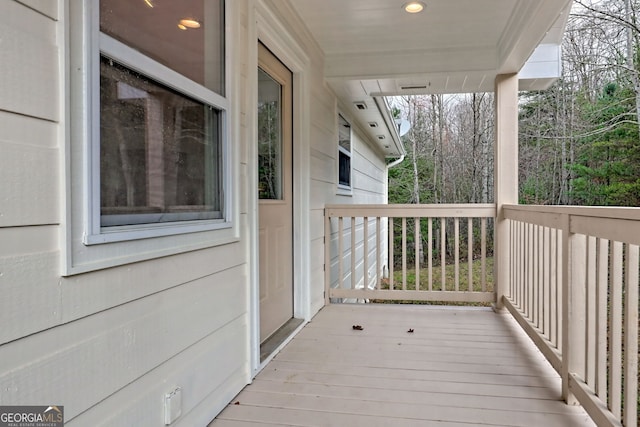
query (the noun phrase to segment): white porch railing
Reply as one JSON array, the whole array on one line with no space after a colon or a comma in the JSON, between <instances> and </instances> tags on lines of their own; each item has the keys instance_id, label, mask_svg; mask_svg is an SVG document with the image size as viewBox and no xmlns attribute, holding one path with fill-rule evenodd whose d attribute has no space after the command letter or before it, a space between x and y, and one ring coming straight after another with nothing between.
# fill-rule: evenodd
<instances>
[{"instance_id":1,"label":"white porch railing","mask_svg":"<svg viewBox=\"0 0 640 427\"><path fill-rule=\"evenodd\" d=\"M325 207L325 237L331 239L325 246L325 287L326 304L332 299L360 299L458 302L495 302L495 294L488 284L487 251L488 229L495 216L495 205L335 205ZM395 279L396 271L400 271L401 278Z\"/></svg>"},{"instance_id":2,"label":"white porch railing","mask_svg":"<svg viewBox=\"0 0 640 427\"><path fill-rule=\"evenodd\" d=\"M640 220L640 208L601 208L505 206L504 217L510 221L510 278L509 295L502 298L506 307L518 321L563 378L563 397L570 403L580 402L599 426L638 426L638 303Z\"/></svg>"}]
</instances>

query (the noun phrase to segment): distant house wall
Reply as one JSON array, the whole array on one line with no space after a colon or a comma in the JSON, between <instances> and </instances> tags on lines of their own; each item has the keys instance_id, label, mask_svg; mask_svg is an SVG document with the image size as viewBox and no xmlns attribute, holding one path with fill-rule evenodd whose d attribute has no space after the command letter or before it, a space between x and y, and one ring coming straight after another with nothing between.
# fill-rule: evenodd
<instances>
[{"instance_id":1,"label":"distant house wall","mask_svg":"<svg viewBox=\"0 0 640 427\"><path fill-rule=\"evenodd\" d=\"M0 2L0 225L0 405L64 404L67 426L110 425L163 426L163 396L177 386L182 388L182 415L173 425L191 426L206 425L252 377L250 334L251 256L253 214L249 208L254 196L248 181L255 160L249 156L253 132L245 119L252 111L253 74L247 70L256 42L250 35L257 33L249 0L227 1L236 22L231 27L233 84L231 98L233 160L239 240L232 243L64 277L61 272L66 244L63 229L70 216L67 203L68 167L68 122L75 112L68 112L65 62L69 53L64 34L72 23L66 21L66 8L70 0L7 0ZM382 203L386 201L386 172L384 160L358 132L354 132L353 165L353 193L351 197L337 196L337 100L324 81L322 56L299 22L291 19L286 8L272 13L308 53L312 72L305 77L310 89L308 138L309 192L309 210L297 213L308 225L310 236L308 283L302 283L310 297L310 316L323 306L323 210L326 203Z\"/></svg>"}]
</instances>

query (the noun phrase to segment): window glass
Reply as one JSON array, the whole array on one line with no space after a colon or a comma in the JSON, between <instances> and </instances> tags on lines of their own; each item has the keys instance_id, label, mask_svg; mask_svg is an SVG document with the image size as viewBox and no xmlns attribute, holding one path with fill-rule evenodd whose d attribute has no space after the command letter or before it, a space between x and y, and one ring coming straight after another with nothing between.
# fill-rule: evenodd
<instances>
[{"instance_id":1,"label":"window glass","mask_svg":"<svg viewBox=\"0 0 640 427\"><path fill-rule=\"evenodd\" d=\"M351 187L351 157L342 152L339 152L339 184L341 185Z\"/></svg>"},{"instance_id":2,"label":"window glass","mask_svg":"<svg viewBox=\"0 0 640 427\"><path fill-rule=\"evenodd\" d=\"M220 112L209 106L185 96L123 66L102 55L100 67L100 179L101 225L105 226L221 218L219 142Z\"/></svg>"},{"instance_id":3,"label":"window glass","mask_svg":"<svg viewBox=\"0 0 640 427\"><path fill-rule=\"evenodd\" d=\"M104 33L219 94L224 95L224 9L222 0L100 0L100 30Z\"/></svg>"},{"instance_id":4,"label":"window glass","mask_svg":"<svg viewBox=\"0 0 640 427\"><path fill-rule=\"evenodd\" d=\"M261 69L258 69L258 159L259 179L258 183L260 199L282 200L282 144L282 86Z\"/></svg>"},{"instance_id":5,"label":"window glass","mask_svg":"<svg viewBox=\"0 0 640 427\"><path fill-rule=\"evenodd\" d=\"M339 138L338 153L338 182L340 186L351 187L351 126L340 114L338 117L338 134Z\"/></svg>"},{"instance_id":6,"label":"window glass","mask_svg":"<svg viewBox=\"0 0 640 427\"><path fill-rule=\"evenodd\" d=\"M339 114L339 146L348 152L351 152L351 127L349 123Z\"/></svg>"}]
</instances>

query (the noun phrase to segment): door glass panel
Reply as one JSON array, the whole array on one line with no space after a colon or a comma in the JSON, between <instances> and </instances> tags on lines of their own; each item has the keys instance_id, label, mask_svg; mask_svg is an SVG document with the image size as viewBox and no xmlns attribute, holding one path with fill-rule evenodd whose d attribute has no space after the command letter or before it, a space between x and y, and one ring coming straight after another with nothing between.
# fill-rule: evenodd
<instances>
[{"instance_id":1,"label":"door glass panel","mask_svg":"<svg viewBox=\"0 0 640 427\"><path fill-rule=\"evenodd\" d=\"M260 199L275 200L282 200L282 98L282 86L261 69L258 69L258 164L259 174L258 190Z\"/></svg>"}]
</instances>

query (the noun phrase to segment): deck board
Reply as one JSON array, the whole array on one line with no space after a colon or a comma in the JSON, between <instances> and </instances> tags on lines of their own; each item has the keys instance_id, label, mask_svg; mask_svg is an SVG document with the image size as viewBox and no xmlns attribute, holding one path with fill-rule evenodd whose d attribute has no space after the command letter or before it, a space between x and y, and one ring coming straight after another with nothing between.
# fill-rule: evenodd
<instances>
[{"instance_id":1,"label":"deck board","mask_svg":"<svg viewBox=\"0 0 640 427\"><path fill-rule=\"evenodd\" d=\"M439 308L431 306L337 304L325 307L260 373L212 423L210 427L268 425L322 426L458 426L481 425L504 426L594 426L583 408L567 406L560 399L560 378L509 315L498 315L487 309ZM353 330L352 325L362 325L363 331Z\"/></svg>"}]
</instances>

